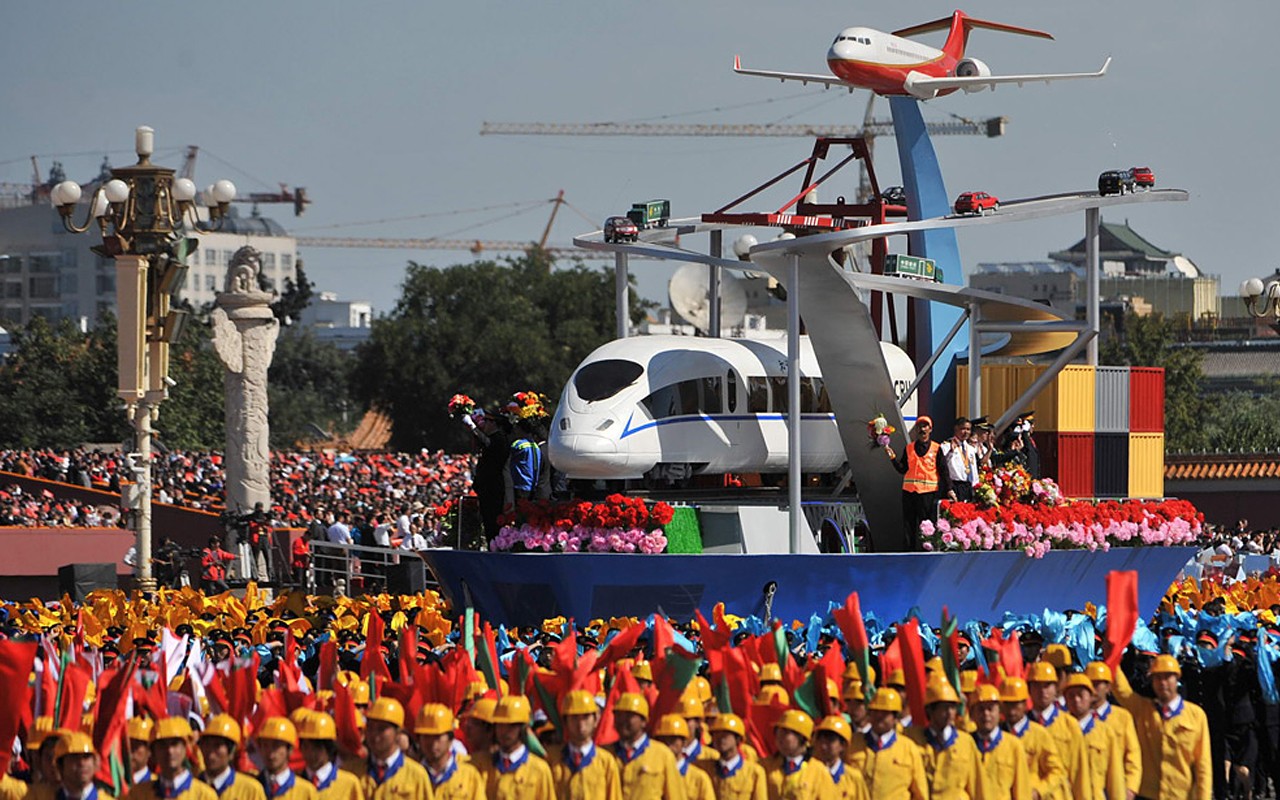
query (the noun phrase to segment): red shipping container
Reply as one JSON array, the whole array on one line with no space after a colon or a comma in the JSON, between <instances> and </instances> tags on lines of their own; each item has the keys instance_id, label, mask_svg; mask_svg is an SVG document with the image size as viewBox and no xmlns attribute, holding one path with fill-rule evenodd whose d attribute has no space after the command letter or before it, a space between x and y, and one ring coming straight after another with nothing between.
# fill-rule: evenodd
<instances>
[{"instance_id":1,"label":"red shipping container","mask_svg":"<svg viewBox=\"0 0 1280 800\"><path fill-rule=\"evenodd\" d=\"M1091 433L1037 432L1033 434L1040 457L1041 475L1053 479L1059 486L1065 496L1072 498L1090 498L1094 496L1094 461L1095 435Z\"/></svg>"},{"instance_id":2,"label":"red shipping container","mask_svg":"<svg viewBox=\"0 0 1280 800\"><path fill-rule=\"evenodd\" d=\"M1141 433L1164 433L1165 377L1163 368L1133 367L1130 370L1130 420L1129 431Z\"/></svg>"}]
</instances>

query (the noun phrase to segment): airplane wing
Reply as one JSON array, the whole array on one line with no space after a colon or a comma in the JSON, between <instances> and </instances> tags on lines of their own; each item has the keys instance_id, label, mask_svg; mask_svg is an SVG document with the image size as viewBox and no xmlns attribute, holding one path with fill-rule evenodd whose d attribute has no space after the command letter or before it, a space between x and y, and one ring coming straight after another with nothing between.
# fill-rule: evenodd
<instances>
[{"instance_id":1,"label":"airplane wing","mask_svg":"<svg viewBox=\"0 0 1280 800\"><path fill-rule=\"evenodd\" d=\"M906 86L909 92L916 94L919 90L935 92L950 89L964 89L968 91L975 91L989 87L993 89L998 85L1014 83L1020 86L1028 83L1101 77L1105 75L1112 59L1108 57L1098 72L980 76L932 78L913 73L907 76Z\"/></svg>"},{"instance_id":2,"label":"airplane wing","mask_svg":"<svg viewBox=\"0 0 1280 800\"><path fill-rule=\"evenodd\" d=\"M739 74L777 79L783 81L797 81L803 84L814 83L822 84L828 87L834 86L845 87L851 91L856 88L861 88L828 74L824 75L745 69L740 66L740 56L735 56L734 63L734 71Z\"/></svg>"}]
</instances>

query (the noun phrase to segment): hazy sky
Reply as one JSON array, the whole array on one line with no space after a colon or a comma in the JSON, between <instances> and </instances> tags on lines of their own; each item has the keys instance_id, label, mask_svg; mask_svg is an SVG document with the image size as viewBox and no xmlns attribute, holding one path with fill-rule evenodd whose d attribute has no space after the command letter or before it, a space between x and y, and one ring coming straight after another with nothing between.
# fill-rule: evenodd
<instances>
[{"instance_id":1,"label":"hazy sky","mask_svg":"<svg viewBox=\"0 0 1280 800\"><path fill-rule=\"evenodd\" d=\"M0 11L0 60L8 77L0 86L0 181L28 181L30 154L38 154L44 170L56 156L81 182L93 176L105 150L117 165L129 163L135 126L151 124L163 162L177 167L186 144L199 144L198 183L229 176L243 192L273 190L277 182L305 186L315 202L300 220L282 205L263 209L299 235L537 239L550 207L502 218L510 209L450 215L445 212L553 197L559 189L591 222L566 209L550 237L564 243L642 199L670 197L676 217L708 212L806 156L812 142L796 139L543 138L478 136L481 121L857 122L868 97L733 75L734 53L749 67L825 73L824 51L840 28L860 24L888 30L948 15L956 6L938 3L676 2L258 2L184 3L168 2L9 2ZM1103 169L1150 164L1161 186L1189 189L1193 202L1116 210L1158 246L1184 253L1233 293L1241 278L1274 270L1272 189L1277 183L1274 40L1280 30L1280 3L1268 0L1196 3L1149 0L1012 3L986 0L964 5L972 16L1049 30L1055 42L976 31L968 51L1000 72L1095 70L1109 54L1115 59L1105 79L945 97L925 104L927 118L1009 116L1007 136L935 138L950 194L979 187L1005 199L1091 187ZM409 259L444 266L470 258L465 252L313 249L301 253L318 287L389 310ZM1036 260L1079 239L1084 222L1076 216L960 232L966 267L982 261ZM635 264L645 294L665 297L666 264ZM883 184L898 183L896 154L886 138L875 162ZM855 171L838 192L856 192Z\"/></svg>"}]
</instances>

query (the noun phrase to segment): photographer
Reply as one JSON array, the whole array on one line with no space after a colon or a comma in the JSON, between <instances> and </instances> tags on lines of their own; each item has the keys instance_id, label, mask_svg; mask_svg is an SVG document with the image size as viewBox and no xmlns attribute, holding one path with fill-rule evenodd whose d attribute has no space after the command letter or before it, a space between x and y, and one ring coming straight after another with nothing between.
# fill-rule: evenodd
<instances>
[{"instance_id":1,"label":"photographer","mask_svg":"<svg viewBox=\"0 0 1280 800\"><path fill-rule=\"evenodd\" d=\"M203 590L207 593L219 593L228 591L229 587L226 581L227 572L226 565L236 559L235 555L222 549L220 539L216 535L210 537L206 548L202 551L201 558L202 573L201 577Z\"/></svg>"},{"instance_id":2,"label":"photographer","mask_svg":"<svg viewBox=\"0 0 1280 800\"><path fill-rule=\"evenodd\" d=\"M258 582L265 583L271 578L269 572L270 560L269 550L271 542L271 521L268 517L261 502L256 502L252 512L242 517L241 521L252 553L253 571Z\"/></svg>"}]
</instances>

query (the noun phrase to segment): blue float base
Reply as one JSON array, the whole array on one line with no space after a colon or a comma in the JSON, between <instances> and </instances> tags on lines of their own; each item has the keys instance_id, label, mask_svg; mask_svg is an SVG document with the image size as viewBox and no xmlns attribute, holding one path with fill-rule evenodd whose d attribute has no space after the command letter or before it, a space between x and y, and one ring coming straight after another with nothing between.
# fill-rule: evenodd
<instances>
[{"instance_id":1,"label":"blue float base","mask_svg":"<svg viewBox=\"0 0 1280 800\"><path fill-rule=\"evenodd\" d=\"M1139 574L1139 611L1150 615L1177 573L1196 552L1195 548L1151 547L1100 552L1052 551L1040 560L1015 552L817 555L721 555L519 554L437 550L423 553L455 612L465 607L464 584L479 615L493 623L528 626L559 615L580 620L661 613L678 620L691 619L695 608L709 615L716 602L724 602L729 614L764 616L764 587L771 582L778 584L772 605L773 616L788 621L825 613L830 600L842 601L852 589L860 592L863 609L886 619L900 619L917 606L925 620L939 619L943 605L958 619L998 620L1005 611L1022 614L1083 609L1087 602L1106 603L1105 575L1112 570L1136 570Z\"/></svg>"}]
</instances>

